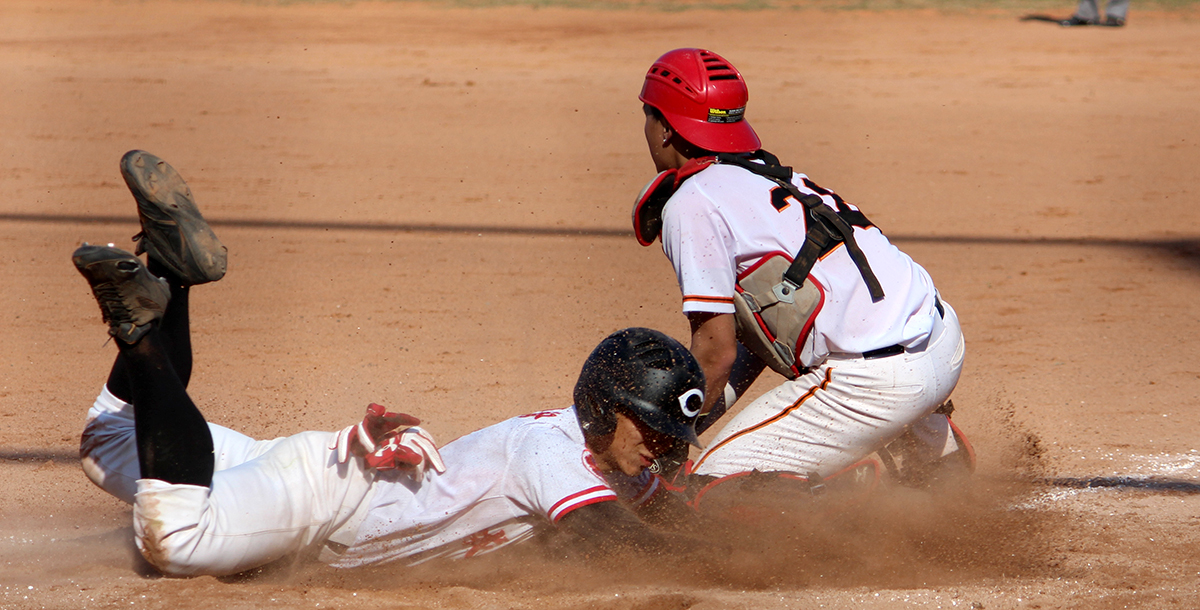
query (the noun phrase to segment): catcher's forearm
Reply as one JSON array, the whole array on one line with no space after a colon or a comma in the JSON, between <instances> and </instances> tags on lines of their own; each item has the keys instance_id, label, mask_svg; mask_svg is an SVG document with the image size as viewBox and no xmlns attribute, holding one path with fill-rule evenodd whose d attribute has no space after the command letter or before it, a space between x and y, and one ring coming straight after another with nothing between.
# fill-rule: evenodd
<instances>
[{"instance_id":1,"label":"catcher's forearm","mask_svg":"<svg viewBox=\"0 0 1200 610\"><path fill-rule=\"evenodd\" d=\"M736 358L738 345L734 320L732 314L715 314L704 312L695 312L687 314L691 327L691 343L690 350L704 371L706 383L705 403L701 412L708 414L723 395L723 391Z\"/></svg>"},{"instance_id":2,"label":"catcher's forearm","mask_svg":"<svg viewBox=\"0 0 1200 610\"><path fill-rule=\"evenodd\" d=\"M731 368L723 394L719 396L708 413L698 418L696 425L697 434L701 434L719 420L735 401L747 391L765 369L766 364L740 343L737 346L737 356Z\"/></svg>"}]
</instances>

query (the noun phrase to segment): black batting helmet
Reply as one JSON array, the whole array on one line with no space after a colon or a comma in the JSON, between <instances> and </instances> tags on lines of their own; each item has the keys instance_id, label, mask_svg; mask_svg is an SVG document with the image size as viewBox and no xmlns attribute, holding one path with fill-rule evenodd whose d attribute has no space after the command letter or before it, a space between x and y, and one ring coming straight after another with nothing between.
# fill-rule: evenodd
<instances>
[{"instance_id":1,"label":"black batting helmet","mask_svg":"<svg viewBox=\"0 0 1200 610\"><path fill-rule=\"evenodd\" d=\"M689 351L676 340L658 331L644 328L627 328L609 336L598 345L586 361L574 390L574 401L581 427L586 436L604 436L615 431L617 411L623 409L656 431L700 446L694 425L704 401L705 378L701 367Z\"/></svg>"}]
</instances>

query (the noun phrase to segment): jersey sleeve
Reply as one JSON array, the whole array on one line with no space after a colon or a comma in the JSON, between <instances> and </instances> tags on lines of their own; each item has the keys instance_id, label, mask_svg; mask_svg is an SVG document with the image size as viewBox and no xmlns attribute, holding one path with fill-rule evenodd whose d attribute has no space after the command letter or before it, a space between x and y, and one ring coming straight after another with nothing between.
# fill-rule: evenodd
<instances>
[{"instance_id":1,"label":"jersey sleeve","mask_svg":"<svg viewBox=\"0 0 1200 610\"><path fill-rule=\"evenodd\" d=\"M532 513L543 515L554 523L575 509L594 503L618 500L617 495L595 466L590 452L585 446L553 428L548 427L538 430L532 430L513 451L512 474L514 492Z\"/></svg>"},{"instance_id":2,"label":"jersey sleeve","mask_svg":"<svg viewBox=\"0 0 1200 610\"><path fill-rule=\"evenodd\" d=\"M689 180L673 195L664 208L662 238L664 252L674 267L683 298L683 312L734 313L733 297L736 277L732 234L712 202L695 184L697 180Z\"/></svg>"}]
</instances>

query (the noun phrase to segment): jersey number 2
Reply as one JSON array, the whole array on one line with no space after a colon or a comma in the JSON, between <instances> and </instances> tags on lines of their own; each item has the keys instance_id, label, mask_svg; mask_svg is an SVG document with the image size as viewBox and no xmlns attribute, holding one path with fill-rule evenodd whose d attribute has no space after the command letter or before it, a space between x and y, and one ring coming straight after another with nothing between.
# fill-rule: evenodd
<instances>
[{"instance_id":1,"label":"jersey number 2","mask_svg":"<svg viewBox=\"0 0 1200 610\"><path fill-rule=\"evenodd\" d=\"M796 202L794 196L786 189L782 187L776 187L771 190L771 204L779 213L788 208L791 204Z\"/></svg>"}]
</instances>

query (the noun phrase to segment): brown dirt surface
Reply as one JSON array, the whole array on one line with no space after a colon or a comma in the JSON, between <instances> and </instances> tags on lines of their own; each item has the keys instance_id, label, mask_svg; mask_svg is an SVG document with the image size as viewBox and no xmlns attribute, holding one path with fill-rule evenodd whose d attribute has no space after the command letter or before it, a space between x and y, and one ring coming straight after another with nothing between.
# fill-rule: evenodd
<instances>
[{"instance_id":1,"label":"brown dirt surface","mask_svg":"<svg viewBox=\"0 0 1200 610\"><path fill-rule=\"evenodd\" d=\"M0 577L0 608L595 608L617 610L753 608L1192 608L1200 606L1200 315L1200 183L1200 13L1133 9L1128 28L1066 28L1019 20L1016 8L879 11L812 9L662 11L651 8L464 7L411 3L234 3L212 0L7 0L0 8L0 311ZM621 326L650 326L687 339L675 279L661 251L636 245L627 220L633 197L652 174L636 95L645 69L662 51L705 45L740 66L752 87L749 117L770 150L857 205L930 271L960 315L968 341L967 367L955 395L956 419L977 444L981 466L972 486L938 497L885 489L874 501L836 514L731 537L731 554L688 573L663 573L652 566L558 566L517 555L418 571L389 566L347 573L305 564L232 579L154 577L132 550L129 508L89 484L76 459L81 424L114 356L87 285L70 266L69 254L83 240L131 246L137 216L116 164L127 149L145 149L170 161L187 180L231 254L228 277L192 292L197 367L191 392L210 420L262 437L345 426L373 400L420 416L443 441L522 412L566 406L580 365L597 340Z\"/></svg>"}]
</instances>

